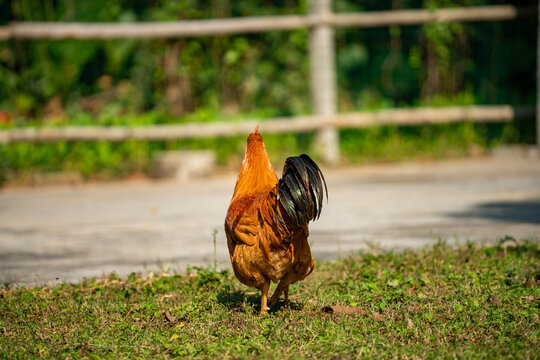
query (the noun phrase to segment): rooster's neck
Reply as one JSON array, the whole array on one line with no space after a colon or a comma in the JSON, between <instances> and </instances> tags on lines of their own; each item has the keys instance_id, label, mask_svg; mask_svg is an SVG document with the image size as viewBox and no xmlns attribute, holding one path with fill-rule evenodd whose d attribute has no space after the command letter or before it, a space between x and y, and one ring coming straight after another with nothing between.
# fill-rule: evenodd
<instances>
[{"instance_id":1,"label":"rooster's neck","mask_svg":"<svg viewBox=\"0 0 540 360\"><path fill-rule=\"evenodd\" d=\"M252 141L248 140L248 142L238 178L236 184L233 196L233 200L241 196L251 195L255 195L261 192L269 190L275 186L278 180L270 161L261 137L260 141Z\"/></svg>"}]
</instances>

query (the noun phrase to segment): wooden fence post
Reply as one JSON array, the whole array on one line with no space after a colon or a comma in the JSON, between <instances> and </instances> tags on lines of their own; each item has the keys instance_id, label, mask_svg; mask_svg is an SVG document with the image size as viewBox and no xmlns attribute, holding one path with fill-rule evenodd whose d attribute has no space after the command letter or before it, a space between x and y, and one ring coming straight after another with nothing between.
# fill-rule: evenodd
<instances>
[{"instance_id":1,"label":"wooden fence post","mask_svg":"<svg viewBox=\"0 0 540 360\"><path fill-rule=\"evenodd\" d=\"M334 34L332 26L327 24L316 24L311 30L309 42L310 69L311 75L311 88L312 106L316 115L327 116L333 116L336 112L336 87ZM330 164L339 162L339 133L337 128L329 126L318 131L316 137L316 146L317 150L325 162ZM331 15L331 8L332 0L311 0L310 7L310 14L323 17Z\"/></svg>"}]
</instances>

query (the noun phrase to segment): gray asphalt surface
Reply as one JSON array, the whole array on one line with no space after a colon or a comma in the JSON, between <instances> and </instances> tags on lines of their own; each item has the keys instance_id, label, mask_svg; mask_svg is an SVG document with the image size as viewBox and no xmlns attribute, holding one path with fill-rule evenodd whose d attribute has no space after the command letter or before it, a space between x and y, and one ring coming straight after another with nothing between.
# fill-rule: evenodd
<instances>
[{"instance_id":1,"label":"gray asphalt surface","mask_svg":"<svg viewBox=\"0 0 540 360\"><path fill-rule=\"evenodd\" d=\"M0 282L12 281L32 284L47 282L76 281L84 277L99 276L114 271L122 275L135 271L153 271L168 267L182 271L188 265L209 265L213 258L212 232L217 229L217 257L223 267L229 266L223 223L237 174L230 174L190 183L139 181L83 185L74 187L9 188L0 190ZM317 258L326 259L343 256L370 246L379 246L388 250L423 246L443 238L452 243L469 241L495 241L507 235L538 240L540 236L540 159L503 157L433 163L370 166L346 169L324 169L328 184L330 201L324 207L320 220L310 225L312 249Z\"/></svg>"}]
</instances>

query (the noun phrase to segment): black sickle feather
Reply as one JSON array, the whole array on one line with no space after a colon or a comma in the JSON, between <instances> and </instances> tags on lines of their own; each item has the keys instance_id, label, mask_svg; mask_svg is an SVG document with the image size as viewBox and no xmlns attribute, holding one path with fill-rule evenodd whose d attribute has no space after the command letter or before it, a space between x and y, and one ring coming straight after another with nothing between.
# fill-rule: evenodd
<instances>
[{"instance_id":1,"label":"black sickle feather","mask_svg":"<svg viewBox=\"0 0 540 360\"><path fill-rule=\"evenodd\" d=\"M293 176L287 176L283 178L286 184L288 189L292 195L295 207L297 217L298 217L299 224L303 226L307 224L306 207L305 201L302 195L302 188L294 179L294 174L288 174Z\"/></svg>"},{"instance_id":2,"label":"black sickle feather","mask_svg":"<svg viewBox=\"0 0 540 360\"><path fill-rule=\"evenodd\" d=\"M311 170L310 175L312 176L317 185L314 187L316 191L318 202L318 211L317 218L319 217L322 209L323 193L322 184L324 184L325 193L328 200L328 192L326 182L324 176L322 172L315 162L308 156L304 154L300 155L308 164L307 168Z\"/></svg>"},{"instance_id":3,"label":"black sickle feather","mask_svg":"<svg viewBox=\"0 0 540 360\"><path fill-rule=\"evenodd\" d=\"M299 156L302 159L308 164L316 170L316 172L320 177L320 178L324 184L324 186L326 194L326 198L328 199L328 192L326 182L324 176L322 172L318 166L308 155L304 154L303 154Z\"/></svg>"},{"instance_id":4,"label":"black sickle feather","mask_svg":"<svg viewBox=\"0 0 540 360\"><path fill-rule=\"evenodd\" d=\"M306 171L306 167L304 162L298 157L290 157L290 162L286 162L286 166L290 164L294 165L295 173L299 175L301 178L305 188L309 188L309 179Z\"/></svg>"},{"instance_id":5,"label":"black sickle feather","mask_svg":"<svg viewBox=\"0 0 540 360\"><path fill-rule=\"evenodd\" d=\"M284 188L285 192L292 198L293 205L290 210L294 215L296 219L296 226L301 226L306 223L305 214L301 209L301 203L302 201L301 196L299 193L299 189L294 187L294 183L291 181L290 176L283 178Z\"/></svg>"},{"instance_id":6,"label":"black sickle feather","mask_svg":"<svg viewBox=\"0 0 540 360\"><path fill-rule=\"evenodd\" d=\"M311 219L313 214L313 208L312 204L313 204L312 198L308 189L309 189L309 178L306 170L305 176L308 180L304 182L301 175L296 170L289 173L290 176L284 177L288 179L292 177L294 178L294 182L292 184L288 183L288 186L291 187L292 186L299 190L301 196L303 200L299 206L301 211L306 213L307 217Z\"/></svg>"},{"instance_id":7,"label":"black sickle feather","mask_svg":"<svg viewBox=\"0 0 540 360\"><path fill-rule=\"evenodd\" d=\"M320 210L321 208L318 204L317 198L313 188L311 187L310 186L309 190L312 201L312 215L309 217L312 219L317 219L320 214Z\"/></svg>"},{"instance_id":8,"label":"black sickle feather","mask_svg":"<svg viewBox=\"0 0 540 360\"><path fill-rule=\"evenodd\" d=\"M313 192L315 196L313 200L317 202L317 207L318 211L317 215L320 214L320 210L322 209L322 202L324 194L323 192L322 183L320 178L317 174L314 169L309 166L308 165L307 170L312 185L310 188Z\"/></svg>"},{"instance_id":9,"label":"black sickle feather","mask_svg":"<svg viewBox=\"0 0 540 360\"><path fill-rule=\"evenodd\" d=\"M328 197L328 193L325 179L320 169L312 159L307 154L303 154L298 157L293 157L287 158L284 165L283 174L276 187L279 195L279 200L281 204L294 226L305 226L311 220L317 219L320 215L324 196ZM278 222L284 219L278 216Z\"/></svg>"},{"instance_id":10,"label":"black sickle feather","mask_svg":"<svg viewBox=\"0 0 540 360\"><path fill-rule=\"evenodd\" d=\"M280 201L287 214L293 223L298 227L298 220L296 214L292 197L289 192L286 186L281 179L278 183L278 192Z\"/></svg>"},{"instance_id":11,"label":"black sickle feather","mask_svg":"<svg viewBox=\"0 0 540 360\"><path fill-rule=\"evenodd\" d=\"M312 199L315 203L318 203L318 201L320 194L320 185L317 178L316 177L314 171L310 167L306 167L306 172L308 175L309 180L310 178L310 185L312 185L308 188L313 191L313 193L317 196L313 196L310 192Z\"/></svg>"}]
</instances>

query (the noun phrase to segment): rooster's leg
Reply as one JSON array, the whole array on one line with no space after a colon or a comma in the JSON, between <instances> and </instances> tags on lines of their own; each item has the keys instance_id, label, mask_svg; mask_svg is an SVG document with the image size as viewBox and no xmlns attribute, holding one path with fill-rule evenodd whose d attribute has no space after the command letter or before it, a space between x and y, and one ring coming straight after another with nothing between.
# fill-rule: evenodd
<instances>
[{"instance_id":1,"label":"rooster's leg","mask_svg":"<svg viewBox=\"0 0 540 360\"><path fill-rule=\"evenodd\" d=\"M267 305L268 292L269 290L270 285L270 281L265 281L265 282L262 289L261 290L261 306L260 313L263 314L268 312L269 308Z\"/></svg>"},{"instance_id":2,"label":"rooster's leg","mask_svg":"<svg viewBox=\"0 0 540 360\"><path fill-rule=\"evenodd\" d=\"M287 297L288 295L288 283L286 286L283 280L281 280L273 294L271 298L270 299L270 307L274 306L277 302L280 296L283 292L283 291L287 291L286 294Z\"/></svg>"},{"instance_id":3,"label":"rooster's leg","mask_svg":"<svg viewBox=\"0 0 540 360\"><path fill-rule=\"evenodd\" d=\"M288 285L284 291L285 301L285 305L287 306L289 302L289 288Z\"/></svg>"}]
</instances>

